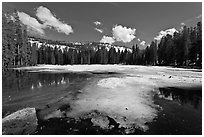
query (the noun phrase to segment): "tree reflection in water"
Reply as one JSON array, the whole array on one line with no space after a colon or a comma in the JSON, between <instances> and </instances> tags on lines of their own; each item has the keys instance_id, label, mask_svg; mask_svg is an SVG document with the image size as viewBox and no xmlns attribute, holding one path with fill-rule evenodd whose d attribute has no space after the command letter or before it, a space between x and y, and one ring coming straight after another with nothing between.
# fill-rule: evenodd
<instances>
[{"instance_id":1,"label":"tree reflection in water","mask_svg":"<svg viewBox=\"0 0 204 137\"><path fill-rule=\"evenodd\" d=\"M88 77L90 76L85 74L84 74L64 73L31 73L24 71L14 70L10 70L5 73L3 73L2 80L3 80L2 84L3 90L3 92L19 92L26 89L34 90L37 88L39 88L49 86L55 86L65 84L69 84L81 79Z\"/></svg>"},{"instance_id":2,"label":"tree reflection in water","mask_svg":"<svg viewBox=\"0 0 204 137\"><path fill-rule=\"evenodd\" d=\"M198 108L201 102L202 98L202 93L201 91L203 90L196 88L198 89L183 89L171 87L167 87L169 88L159 88L159 97L162 98L169 100L172 100L177 102L181 104L182 105L188 104L192 105L195 109L199 109Z\"/></svg>"}]
</instances>

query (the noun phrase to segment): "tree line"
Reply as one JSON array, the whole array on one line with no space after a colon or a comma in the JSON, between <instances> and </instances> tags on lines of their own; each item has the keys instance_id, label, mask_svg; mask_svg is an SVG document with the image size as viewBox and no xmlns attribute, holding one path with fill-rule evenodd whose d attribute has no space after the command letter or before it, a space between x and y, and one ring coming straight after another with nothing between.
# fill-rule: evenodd
<instances>
[{"instance_id":1,"label":"tree line","mask_svg":"<svg viewBox=\"0 0 204 137\"><path fill-rule=\"evenodd\" d=\"M150 46L146 47L145 51L141 53L142 55L142 62L139 62L139 64L146 65L157 65L170 66L185 67L189 67L202 68L202 23L198 22L196 26L197 27L189 27L183 26L178 32L174 32L173 36L168 34L167 35L162 37L158 44L156 40L151 42ZM138 63L136 60L136 64ZM137 52L136 55L138 55Z\"/></svg>"},{"instance_id":2,"label":"tree line","mask_svg":"<svg viewBox=\"0 0 204 137\"><path fill-rule=\"evenodd\" d=\"M45 46L44 42L39 48L37 44L38 43L33 43L31 47L32 51L32 55L31 62L32 65L43 64L63 65L70 64L130 64L131 53L130 50L125 49L124 51L117 51L116 53L116 49L114 47L110 47L109 51L105 46L102 46L96 43L91 43L93 44L88 43L83 45L78 45L74 47L70 47L68 46L61 50L60 47L55 46L54 48L49 46Z\"/></svg>"},{"instance_id":3,"label":"tree line","mask_svg":"<svg viewBox=\"0 0 204 137\"><path fill-rule=\"evenodd\" d=\"M23 66L28 66L32 64L30 64L31 56L31 48L32 47L28 46L28 39L27 30L26 26L23 26L20 21L16 11L15 11L12 17L8 14L3 14L2 17L2 65L3 69L6 68L18 67Z\"/></svg>"},{"instance_id":4,"label":"tree line","mask_svg":"<svg viewBox=\"0 0 204 137\"><path fill-rule=\"evenodd\" d=\"M162 65L182 66L193 66L202 67L202 26L201 22L198 22L196 27L189 27L183 26L183 27L179 32L175 32L173 36L169 35L167 35L161 39L160 43L158 45L157 55L158 59L156 60L158 60L157 64Z\"/></svg>"},{"instance_id":5,"label":"tree line","mask_svg":"<svg viewBox=\"0 0 204 137\"><path fill-rule=\"evenodd\" d=\"M152 43L143 50L139 49L137 44L132 46L131 50L126 49L121 51L113 47L115 46L110 47L109 50L104 46L94 42L81 45L76 45L72 43L68 43L64 42L47 40L41 40L42 45L38 46L36 42L31 44L28 40L27 29L20 21L17 12L14 12L12 20L9 14L2 14L2 63L3 69L16 67L27 66L42 64L64 65L69 64L117 64L140 65L155 65L188 66L193 66L202 67L202 26L201 22L198 22L196 27L192 27L188 28L185 25L179 32L175 32L173 36L169 35L168 34L161 39L159 43L156 41L152 41ZM61 50L60 46L50 47L52 46L46 46L46 42L53 45L61 45L65 46L64 50Z\"/></svg>"}]
</instances>

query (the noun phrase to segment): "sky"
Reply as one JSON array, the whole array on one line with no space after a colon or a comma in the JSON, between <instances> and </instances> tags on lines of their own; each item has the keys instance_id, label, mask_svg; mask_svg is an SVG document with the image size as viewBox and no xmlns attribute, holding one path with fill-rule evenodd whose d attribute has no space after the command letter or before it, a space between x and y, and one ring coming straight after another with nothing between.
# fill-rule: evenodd
<instances>
[{"instance_id":1,"label":"sky","mask_svg":"<svg viewBox=\"0 0 204 137\"><path fill-rule=\"evenodd\" d=\"M130 47L134 44L138 44L142 48L148 46L152 41L161 39L161 37L167 34L172 34L176 31L179 31L183 25L195 27L198 21L202 20L202 2L129 2L55 2L15 2L2 2L2 8L3 12L12 12L15 8L18 12L19 17L23 24L27 25L29 34L39 37L54 40L60 40L70 42L107 42L111 44L116 44Z\"/></svg>"}]
</instances>

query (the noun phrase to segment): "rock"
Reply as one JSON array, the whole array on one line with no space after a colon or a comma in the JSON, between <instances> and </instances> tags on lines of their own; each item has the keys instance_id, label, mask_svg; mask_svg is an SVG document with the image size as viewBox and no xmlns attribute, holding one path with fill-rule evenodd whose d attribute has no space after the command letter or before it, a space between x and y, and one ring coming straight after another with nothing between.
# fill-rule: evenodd
<instances>
[{"instance_id":1,"label":"rock","mask_svg":"<svg viewBox=\"0 0 204 137\"><path fill-rule=\"evenodd\" d=\"M37 128L37 119L36 112L35 108L26 108L21 110L20 110L11 114L4 118L3 117L2 124L2 134L6 135L11 134L17 135L18 134L30 134L34 133Z\"/></svg>"},{"instance_id":2,"label":"rock","mask_svg":"<svg viewBox=\"0 0 204 137\"><path fill-rule=\"evenodd\" d=\"M135 129L133 128L126 128L124 132L127 134L130 134L135 132Z\"/></svg>"},{"instance_id":3,"label":"rock","mask_svg":"<svg viewBox=\"0 0 204 137\"><path fill-rule=\"evenodd\" d=\"M103 129L108 129L109 127L109 121L107 117L105 116L95 116L97 117L93 117L91 120L91 121L93 124L93 126L98 126L102 128Z\"/></svg>"},{"instance_id":4,"label":"rock","mask_svg":"<svg viewBox=\"0 0 204 137\"><path fill-rule=\"evenodd\" d=\"M65 116L65 113L60 110L55 110L57 111L54 111L50 113L47 115L46 115L41 119L46 120L53 118L61 118Z\"/></svg>"},{"instance_id":5,"label":"rock","mask_svg":"<svg viewBox=\"0 0 204 137\"><path fill-rule=\"evenodd\" d=\"M92 112L86 113L80 118L82 119L86 119L90 118L92 123L93 123L93 126L98 126L103 129L107 129L109 128L109 124L110 122L106 114L102 112L96 111L98 110L93 110Z\"/></svg>"}]
</instances>

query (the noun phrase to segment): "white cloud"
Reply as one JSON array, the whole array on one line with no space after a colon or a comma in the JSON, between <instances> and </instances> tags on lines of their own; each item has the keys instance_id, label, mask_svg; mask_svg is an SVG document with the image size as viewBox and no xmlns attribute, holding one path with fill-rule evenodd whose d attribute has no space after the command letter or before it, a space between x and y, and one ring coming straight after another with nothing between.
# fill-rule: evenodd
<instances>
[{"instance_id":1,"label":"white cloud","mask_svg":"<svg viewBox=\"0 0 204 137\"><path fill-rule=\"evenodd\" d=\"M145 41L143 41L139 43L141 44L139 45L145 46L146 42Z\"/></svg>"},{"instance_id":2,"label":"white cloud","mask_svg":"<svg viewBox=\"0 0 204 137\"><path fill-rule=\"evenodd\" d=\"M114 38L112 37L107 36L103 36L101 40L99 41L102 43L107 43L111 44L115 42Z\"/></svg>"},{"instance_id":3,"label":"white cloud","mask_svg":"<svg viewBox=\"0 0 204 137\"><path fill-rule=\"evenodd\" d=\"M182 22L180 25L183 26L185 26L185 23Z\"/></svg>"},{"instance_id":4,"label":"white cloud","mask_svg":"<svg viewBox=\"0 0 204 137\"><path fill-rule=\"evenodd\" d=\"M140 42L141 40L138 38L137 40Z\"/></svg>"},{"instance_id":5,"label":"white cloud","mask_svg":"<svg viewBox=\"0 0 204 137\"><path fill-rule=\"evenodd\" d=\"M94 21L96 22L92 22L97 26L102 24L102 23L98 21Z\"/></svg>"},{"instance_id":6,"label":"white cloud","mask_svg":"<svg viewBox=\"0 0 204 137\"><path fill-rule=\"evenodd\" d=\"M43 23L43 25L45 25L47 27L53 28L59 32L68 35L71 33L73 33L73 30L71 26L67 24L63 23L56 18L51 12L50 10L45 7L41 6L37 8L36 15Z\"/></svg>"},{"instance_id":7,"label":"white cloud","mask_svg":"<svg viewBox=\"0 0 204 137\"><path fill-rule=\"evenodd\" d=\"M202 14L200 14L200 15L195 18L201 18L202 16Z\"/></svg>"},{"instance_id":8,"label":"white cloud","mask_svg":"<svg viewBox=\"0 0 204 137\"><path fill-rule=\"evenodd\" d=\"M154 39L158 41L160 41L162 37L167 35L168 34L173 36L174 32L179 32L174 28L170 28L172 29L168 29L164 31L163 30L159 32L159 33Z\"/></svg>"},{"instance_id":9,"label":"white cloud","mask_svg":"<svg viewBox=\"0 0 204 137\"><path fill-rule=\"evenodd\" d=\"M134 35L136 30L135 28L131 29L131 28L124 27L120 25L114 25L116 26L112 28L113 37L117 40L115 41L121 41L125 43L127 42L131 42L136 36Z\"/></svg>"},{"instance_id":10,"label":"white cloud","mask_svg":"<svg viewBox=\"0 0 204 137\"><path fill-rule=\"evenodd\" d=\"M101 33L103 33L103 30L101 29L95 28L95 30Z\"/></svg>"},{"instance_id":11,"label":"white cloud","mask_svg":"<svg viewBox=\"0 0 204 137\"><path fill-rule=\"evenodd\" d=\"M51 12L50 10L42 6L41 6L37 8L36 15L40 21L41 20L43 22L42 24L38 22L38 20L36 18L32 17L29 15L23 12L18 12L19 19L20 19L22 23L26 25L28 30L31 34L38 34L42 36L45 35L44 29L48 28L46 27L53 28L59 32L60 33L65 33L66 35L70 35L68 34L73 33L73 30L71 26L67 24L63 23L56 18Z\"/></svg>"},{"instance_id":12,"label":"white cloud","mask_svg":"<svg viewBox=\"0 0 204 137\"><path fill-rule=\"evenodd\" d=\"M45 33L43 29L44 27L44 25L39 23L36 19L27 14L23 12L17 12L20 20L23 24L27 26L28 31L32 33L36 33L42 35L46 34Z\"/></svg>"}]
</instances>

